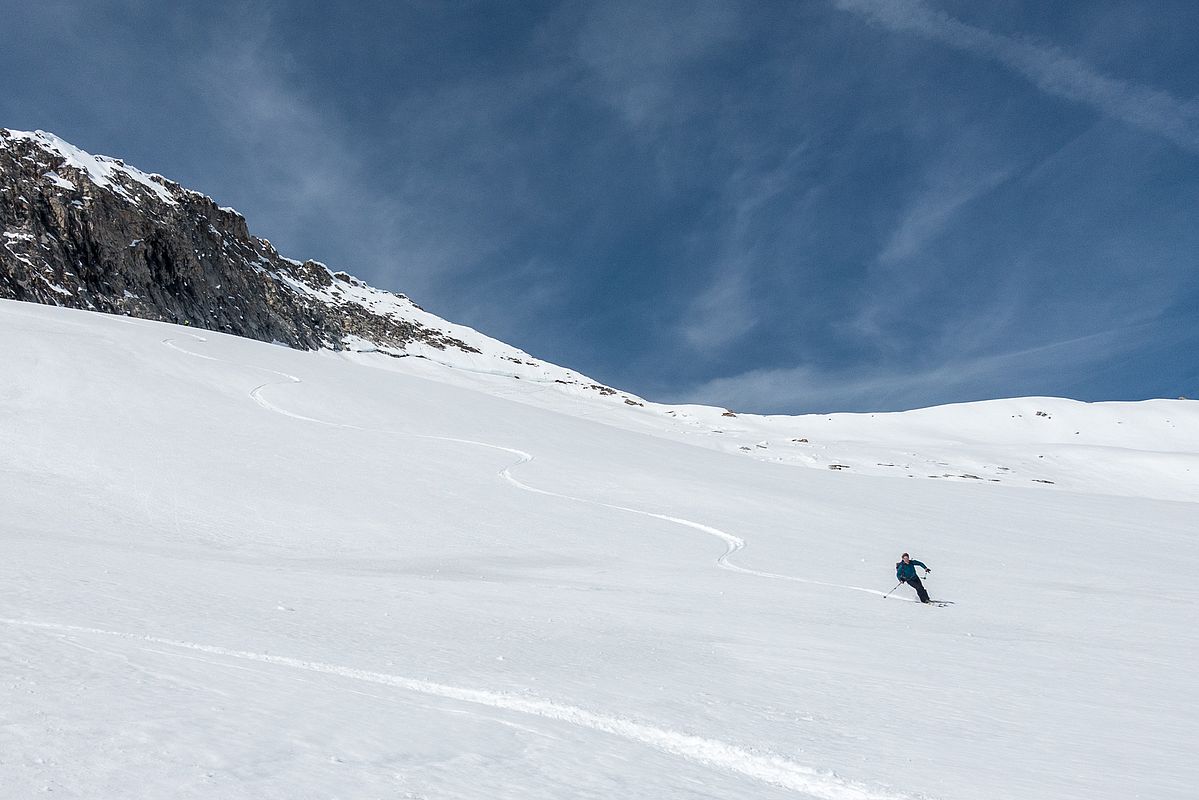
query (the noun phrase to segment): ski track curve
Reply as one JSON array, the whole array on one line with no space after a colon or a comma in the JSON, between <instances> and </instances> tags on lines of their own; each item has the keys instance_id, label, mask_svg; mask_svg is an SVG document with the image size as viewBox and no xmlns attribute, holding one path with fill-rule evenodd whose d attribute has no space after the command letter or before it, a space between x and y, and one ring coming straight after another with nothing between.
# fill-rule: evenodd
<instances>
[{"instance_id":1,"label":"ski track curve","mask_svg":"<svg viewBox=\"0 0 1199 800\"><path fill-rule=\"evenodd\" d=\"M427 695L473 703L559 721L637 742L676 756L782 788L802 792L820 800L911 800L912 796L878 790L793 762L778 755L758 753L726 742L662 728L626 718L603 714L545 699L459 687L337 665L117 631L24 620L0 619L0 623L71 633L82 633L131 639L240 659L262 662L392 686ZM742 574L864 592L886 597L882 591L750 569L731 563L730 558L747 546L744 539L712 526L682 518L545 490L521 482L510 471L534 460L533 454L515 448L475 440L369 428L297 414L270 402L262 394L268 386L303 383L300 377L268 368L241 364L186 350L168 338L161 344L189 356L256 369L280 376L283 381L269 381L253 387L248 396L264 409L292 419L341 429L469 445L503 452L518 457L516 462L503 468L498 475L516 488L527 492L648 517L699 531L724 541L726 550L715 560L718 567ZM204 336L186 334L198 342L207 342Z\"/></svg>"},{"instance_id":2,"label":"ski track curve","mask_svg":"<svg viewBox=\"0 0 1199 800\"><path fill-rule=\"evenodd\" d=\"M662 752L778 787L805 793L821 800L912 800L912 796L880 790L793 762L779 756L760 753L717 740L662 728L622 717L599 713L537 697L466 688L328 663L127 632L22 619L0 618L0 624L48 631L59 634L103 636L159 645L228 658L269 664L397 688L415 693L535 716L588 729L645 745Z\"/></svg>"},{"instance_id":3,"label":"ski track curve","mask_svg":"<svg viewBox=\"0 0 1199 800\"><path fill-rule=\"evenodd\" d=\"M508 453L517 457L519 461L502 469L498 474L510 484L523 491L642 516L668 522L702 532L724 542L726 549L716 560L717 567L734 572L764 578L856 591L887 598L887 593L870 588L822 581L795 576L752 569L732 563L731 557L746 547L746 540L715 527L683 518L541 489L522 482L512 475L512 470L534 460L534 455L518 449L475 440L370 428L330 421L298 414L270 402L263 397L263 391L271 385L282 385L278 382L267 382L256 386L248 395L260 406L267 410L296 420L348 430L470 445ZM176 345L172 339L165 339L162 343L179 352L199 358L215 361L223 360L190 351ZM303 381L296 376L267 368L254 366L253 368L279 375L292 385ZM891 595L893 599L908 602L917 602L908 598ZM204 337L188 334L195 339L204 343Z\"/></svg>"}]
</instances>

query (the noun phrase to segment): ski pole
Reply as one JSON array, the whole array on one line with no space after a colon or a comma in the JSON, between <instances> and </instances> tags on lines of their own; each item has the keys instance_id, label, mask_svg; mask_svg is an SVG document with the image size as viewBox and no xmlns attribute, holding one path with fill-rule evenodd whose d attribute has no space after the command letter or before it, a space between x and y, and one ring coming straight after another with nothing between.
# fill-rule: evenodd
<instances>
[{"instance_id":1,"label":"ski pole","mask_svg":"<svg viewBox=\"0 0 1199 800\"><path fill-rule=\"evenodd\" d=\"M902 585L903 581L900 581L894 588L883 595L883 599L885 599L901 585Z\"/></svg>"}]
</instances>

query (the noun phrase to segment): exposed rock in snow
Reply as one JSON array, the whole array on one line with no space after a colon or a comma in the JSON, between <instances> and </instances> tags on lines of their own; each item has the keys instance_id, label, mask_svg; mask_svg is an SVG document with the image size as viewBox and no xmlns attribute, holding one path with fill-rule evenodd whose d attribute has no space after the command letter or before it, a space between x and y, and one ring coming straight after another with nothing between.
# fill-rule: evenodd
<instances>
[{"instance_id":1,"label":"exposed rock in snow","mask_svg":"<svg viewBox=\"0 0 1199 800\"><path fill-rule=\"evenodd\" d=\"M344 272L333 272L320 262L291 260L279 254L269 241L252 236L242 215L158 175L147 174L111 157L91 155L48 132L0 131L0 298L94 310L224 332L301 349L369 350L393 356L415 356L469 370L579 387L635 405L638 400L572 371L542 362L522 351L424 311L406 296L376 289Z\"/></svg>"}]
</instances>

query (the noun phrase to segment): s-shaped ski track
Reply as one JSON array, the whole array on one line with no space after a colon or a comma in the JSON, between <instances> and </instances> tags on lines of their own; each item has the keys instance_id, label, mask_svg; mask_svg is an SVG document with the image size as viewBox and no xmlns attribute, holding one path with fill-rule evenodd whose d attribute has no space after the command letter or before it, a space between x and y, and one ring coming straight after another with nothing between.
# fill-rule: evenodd
<instances>
[{"instance_id":1,"label":"s-shaped ski track","mask_svg":"<svg viewBox=\"0 0 1199 800\"><path fill-rule=\"evenodd\" d=\"M257 386L248 393L252 400L265 409L292 419L347 430L469 445L509 453L519 459L500 471L500 476L514 487L527 492L660 520L692 529L719 539L725 544L725 550L716 560L717 567L733 572L763 578L855 591L885 597L885 592L864 587L828 582L795 576L752 569L733 563L730 558L747 546L745 540L718 528L688 519L541 489L522 482L511 473L513 469L531 462L535 458L532 454L518 449L481 441L364 427L306 416L292 412L267 400L262 393L270 386L302 383L300 377L262 367L253 367L282 377L285 381L268 381ZM172 339L165 339L163 344L182 353L207 360L222 361L213 357L193 352L177 346ZM904 602L917 602L911 599L892 595L894 599ZM189 334L193 338L202 342L206 341L203 337Z\"/></svg>"}]
</instances>

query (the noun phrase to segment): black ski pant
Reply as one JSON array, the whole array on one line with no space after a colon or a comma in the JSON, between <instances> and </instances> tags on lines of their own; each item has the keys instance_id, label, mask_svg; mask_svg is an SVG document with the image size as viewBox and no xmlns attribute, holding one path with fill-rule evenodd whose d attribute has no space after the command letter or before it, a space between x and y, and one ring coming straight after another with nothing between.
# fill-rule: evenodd
<instances>
[{"instance_id":1,"label":"black ski pant","mask_svg":"<svg viewBox=\"0 0 1199 800\"><path fill-rule=\"evenodd\" d=\"M915 589L922 603L929 603L929 596L919 577L914 576L904 581Z\"/></svg>"}]
</instances>

